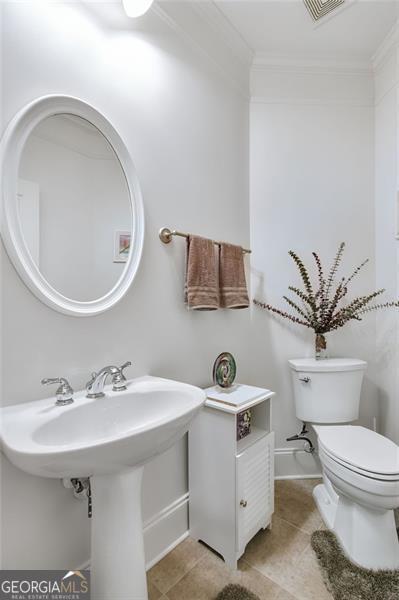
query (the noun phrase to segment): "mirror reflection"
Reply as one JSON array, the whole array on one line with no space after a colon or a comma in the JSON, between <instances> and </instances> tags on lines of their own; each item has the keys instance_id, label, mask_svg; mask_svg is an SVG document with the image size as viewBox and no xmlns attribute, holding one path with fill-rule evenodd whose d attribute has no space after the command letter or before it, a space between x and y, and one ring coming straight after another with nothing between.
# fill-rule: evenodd
<instances>
[{"instance_id":1,"label":"mirror reflection","mask_svg":"<svg viewBox=\"0 0 399 600\"><path fill-rule=\"evenodd\" d=\"M123 272L131 247L131 205L129 191L123 170L113 149L102 133L87 120L71 114L58 114L45 119L30 134L22 153L18 176L18 200L19 216L26 246L39 270L51 286L68 298L80 301L96 300L109 292L117 282Z\"/></svg>"}]
</instances>

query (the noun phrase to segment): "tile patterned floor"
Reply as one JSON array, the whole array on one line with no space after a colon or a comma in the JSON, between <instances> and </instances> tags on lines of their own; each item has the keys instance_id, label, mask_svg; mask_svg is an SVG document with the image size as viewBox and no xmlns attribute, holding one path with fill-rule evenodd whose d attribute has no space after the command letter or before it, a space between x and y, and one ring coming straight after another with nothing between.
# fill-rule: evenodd
<instances>
[{"instance_id":1,"label":"tile patterned floor","mask_svg":"<svg viewBox=\"0 0 399 600\"><path fill-rule=\"evenodd\" d=\"M236 572L229 570L221 559L205 546L188 538L149 571L148 576L150 600L213 600L221 589L229 583L239 583L250 589L262 600L332 600L332 596L326 590L312 550L310 546L310 534L323 526L312 497L312 489L320 480L287 480L276 482L276 503L272 530L260 531L249 544Z\"/></svg>"}]
</instances>

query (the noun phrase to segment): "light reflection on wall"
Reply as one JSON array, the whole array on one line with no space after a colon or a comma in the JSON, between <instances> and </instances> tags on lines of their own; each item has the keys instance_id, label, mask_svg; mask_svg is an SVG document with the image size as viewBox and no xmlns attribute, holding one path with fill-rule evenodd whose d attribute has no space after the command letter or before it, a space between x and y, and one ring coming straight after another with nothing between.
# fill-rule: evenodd
<instances>
[{"instance_id":1,"label":"light reflection on wall","mask_svg":"<svg viewBox=\"0 0 399 600\"><path fill-rule=\"evenodd\" d=\"M76 57L73 68L85 70L86 57L90 56L96 60L89 61L98 65L97 77L103 76L111 92L126 90L126 85L138 86L143 104L147 104L158 93L163 89L166 83L165 57L160 49L150 41L148 34L129 26L132 20L125 15L120 2L88 2L84 3L35 0L35 2L22 2L20 8L24 11L31 9L32 14L31 25L37 20L41 23L39 30L43 30L43 24L46 24L50 39L46 39L46 44L53 49L55 57L69 54L68 63L70 63L70 55L75 46L81 56ZM84 48L85 54L81 55ZM92 71L89 76L94 76Z\"/></svg>"}]
</instances>

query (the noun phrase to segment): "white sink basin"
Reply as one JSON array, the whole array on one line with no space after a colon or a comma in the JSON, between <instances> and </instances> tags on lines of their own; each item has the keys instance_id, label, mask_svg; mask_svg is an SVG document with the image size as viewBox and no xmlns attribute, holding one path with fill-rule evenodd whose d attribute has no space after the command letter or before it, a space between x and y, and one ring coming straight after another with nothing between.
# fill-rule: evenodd
<instances>
[{"instance_id":1,"label":"white sink basin","mask_svg":"<svg viewBox=\"0 0 399 600\"><path fill-rule=\"evenodd\" d=\"M154 456L164 451L187 432L190 422L205 402L205 393L200 389L187 384L149 376L127 381L127 391L113 392L110 386L105 388L105 398L87 399L84 392L77 393L73 404L56 407L54 397L1 409L1 435L2 449L12 463L29 474L57 478L90 477L93 502L91 574L91 597L97 600L148 600L147 591L141 509L141 483L144 463Z\"/></svg>"},{"instance_id":2,"label":"white sink basin","mask_svg":"<svg viewBox=\"0 0 399 600\"><path fill-rule=\"evenodd\" d=\"M127 391L113 392L111 386L105 387L106 396L98 399L87 399L85 390L76 394L74 403L66 406L55 406L55 397L4 408L2 412L2 449L11 462L21 469L32 474L47 477L83 477L116 472L139 465L168 448L188 430L189 422L204 403L205 395L203 391L191 385L150 376L127 381Z\"/></svg>"}]
</instances>

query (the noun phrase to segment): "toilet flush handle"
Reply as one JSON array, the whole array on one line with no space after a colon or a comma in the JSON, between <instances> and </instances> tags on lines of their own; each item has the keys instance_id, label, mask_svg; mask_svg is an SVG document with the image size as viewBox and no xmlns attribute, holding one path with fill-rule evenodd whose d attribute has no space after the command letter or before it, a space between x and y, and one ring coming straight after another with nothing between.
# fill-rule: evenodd
<instances>
[{"instance_id":1,"label":"toilet flush handle","mask_svg":"<svg viewBox=\"0 0 399 600\"><path fill-rule=\"evenodd\" d=\"M306 376L302 378L299 378L300 381L305 383L309 383L311 380L311 378L307 376Z\"/></svg>"}]
</instances>

